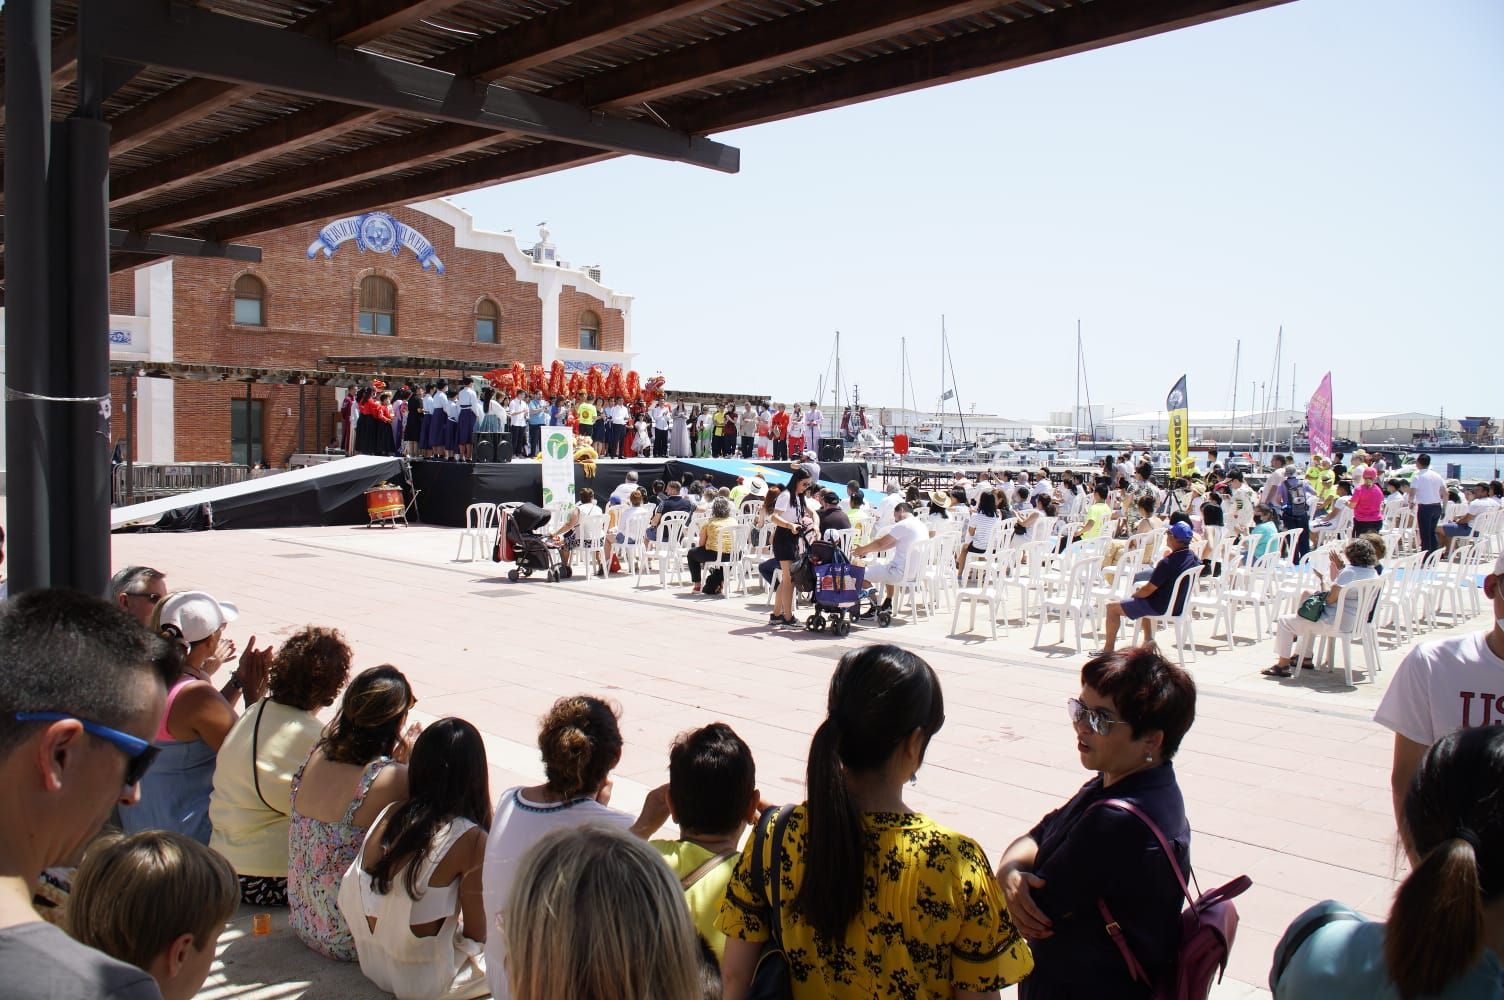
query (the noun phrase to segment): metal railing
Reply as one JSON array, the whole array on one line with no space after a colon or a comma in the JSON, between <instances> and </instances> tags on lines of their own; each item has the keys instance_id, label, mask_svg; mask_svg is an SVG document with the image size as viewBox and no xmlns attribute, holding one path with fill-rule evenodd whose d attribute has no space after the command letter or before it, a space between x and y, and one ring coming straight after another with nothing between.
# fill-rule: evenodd
<instances>
[{"instance_id":1,"label":"metal railing","mask_svg":"<svg viewBox=\"0 0 1504 1000\"><path fill-rule=\"evenodd\" d=\"M254 470L244 465L221 463L174 463L161 465L136 464L131 467L121 464L114 467L112 481L112 504L116 506L147 501L213 487L242 482L254 477Z\"/></svg>"}]
</instances>

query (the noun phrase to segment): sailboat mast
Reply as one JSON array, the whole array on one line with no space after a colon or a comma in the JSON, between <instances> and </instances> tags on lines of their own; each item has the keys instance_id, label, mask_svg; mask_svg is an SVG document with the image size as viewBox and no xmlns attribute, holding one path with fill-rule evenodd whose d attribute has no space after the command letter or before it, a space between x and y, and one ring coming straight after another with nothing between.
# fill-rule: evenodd
<instances>
[{"instance_id":1,"label":"sailboat mast","mask_svg":"<svg viewBox=\"0 0 1504 1000\"><path fill-rule=\"evenodd\" d=\"M835 333L835 375L833 392L834 410L839 412L841 408L841 375L840 332L838 329Z\"/></svg>"},{"instance_id":2,"label":"sailboat mast","mask_svg":"<svg viewBox=\"0 0 1504 1000\"><path fill-rule=\"evenodd\" d=\"M1075 404L1072 414L1072 431L1073 443L1079 450L1079 429L1081 374L1081 335L1080 322L1078 318L1077 330L1076 351Z\"/></svg>"},{"instance_id":3,"label":"sailboat mast","mask_svg":"<svg viewBox=\"0 0 1504 1000\"><path fill-rule=\"evenodd\" d=\"M1295 449L1295 438L1299 422L1298 412L1296 408L1296 377L1298 369L1298 365L1292 364L1291 400L1292 418L1292 424L1290 434L1290 451L1293 455Z\"/></svg>"},{"instance_id":4,"label":"sailboat mast","mask_svg":"<svg viewBox=\"0 0 1504 1000\"><path fill-rule=\"evenodd\" d=\"M941 392L937 407L939 424L938 437L939 442L943 443L946 439L945 428L945 405L946 377L945 355L946 351L946 337L945 318L943 313L941 317L942 337L940 348L940 356Z\"/></svg>"},{"instance_id":5,"label":"sailboat mast","mask_svg":"<svg viewBox=\"0 0 1504 1000\"><path fill-rule=\"evenodd\" d=\"M1280 376L1282 353L1282 324L1277 335L1276 351L1274 367L1274 383L1271 397L1273 401L1273 420L1272 437L1275 448L1280 440L1280 425L1281 421L1279 412L1280 384Z\"/></svg>"},{"instance_id":6,"label":"sailboat mast","mask_svg":"<svg viewBox=\"0 0 1504 1000\"><path fill-rule=\"evenodd\" d=\"M1235 362L1232 386L1232 405L1231 428L1230 434L1232 439L1232 443L1236 443L1237 431L1237 394L1239 373L1241 342L1239 338L1236 342L1235 351Z\"/></svg>"}]
</instances>

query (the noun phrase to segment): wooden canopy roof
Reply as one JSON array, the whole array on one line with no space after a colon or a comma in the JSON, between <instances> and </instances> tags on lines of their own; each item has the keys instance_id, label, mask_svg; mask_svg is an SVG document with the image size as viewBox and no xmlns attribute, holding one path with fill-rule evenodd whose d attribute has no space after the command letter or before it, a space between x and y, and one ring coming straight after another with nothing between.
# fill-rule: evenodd
<instances>
[{"instance_id":1,"label":"wooden canopy roof","mask_svg":"<svg viewBox=\"0 0 1504 1000\"><path fill-rule=\"evenodd\" d=\"M53 115L66 117L79 102L73 71L81 45L79 9L86 15L82 46L106 59L103 114L110 124L110 225L131 234L169 234L222 244L285 226L468 190L635 152L734 172L738 153L704 136L1001 70L1280 4L1284 0L484 0L53 0ZM139 255L117 254L114 268L143 262Z\"/></svg>"}]
</instances>

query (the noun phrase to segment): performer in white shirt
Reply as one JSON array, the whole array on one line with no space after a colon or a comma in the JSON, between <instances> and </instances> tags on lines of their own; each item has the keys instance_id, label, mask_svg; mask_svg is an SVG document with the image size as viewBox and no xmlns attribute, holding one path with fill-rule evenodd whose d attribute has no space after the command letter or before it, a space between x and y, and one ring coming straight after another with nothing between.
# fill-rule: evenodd
<instances>
[{"instance_id":1,"label":"performer in white shirt","mask_svg":"<svg viewBox=\"0 0 1504 1000\"><path fill-rule=\"evenodd\" d=\"M652 426L652 456L660 458L667 457L669 452L669 439L673 416L673 411L665 399L660 398L654 404L650 411L650 415Z\"/></svg>"},{"instance_id":2,"label":"performer in white shirt","mask_svg":"<svg viewBox=\"0 0 1504 1000\"><path fill-rule=\"evenodd\" d=\"M1417 472L1412 476L1410 483L1411 504L1415 507L1418 532L1422 548L1429 553L1437 548L1436 526L1440 522L1444 509L1445 481L1442 476L1431 469L1431 458L1429 454L1421 453L1416 459Z\"/></svg>"},{"instance_id":3,"label":"performer in white shirt","mask_svg":"<svg viewBox=\"0 0 1504 1000\"><path fill-rule=\"evenodd\" d=\"M518 392L508 404L508 428L514 456L520 458L527 455L527 421L529 407L524 393Z\"/></svg>"}]
</instances>

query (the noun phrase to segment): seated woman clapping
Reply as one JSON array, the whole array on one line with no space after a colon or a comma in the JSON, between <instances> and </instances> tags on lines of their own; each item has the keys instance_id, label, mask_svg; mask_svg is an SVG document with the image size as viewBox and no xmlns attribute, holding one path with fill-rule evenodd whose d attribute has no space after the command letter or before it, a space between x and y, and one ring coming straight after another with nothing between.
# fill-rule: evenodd
<instances>
[{"instance_id":1,"label":"seated woman clapping","mask_svg":"<svg viewBox=\"0 0 1504 1000\"><path fill-rule=\"evenodd\" d=\"M482 900L481 875L486 836L492 819L485 748L478 730L464 719L446 718L428 727L415 741L408 767L409 799L388 805L367 832L360 852L346 871L339 892L339 906L352 933L362 972L376 985L403 1000L460 1000L489 994L482 952L488 929Z\"/></svg>"}]
</instances>

